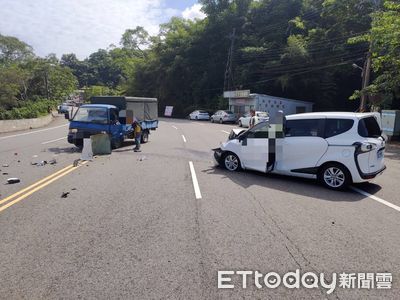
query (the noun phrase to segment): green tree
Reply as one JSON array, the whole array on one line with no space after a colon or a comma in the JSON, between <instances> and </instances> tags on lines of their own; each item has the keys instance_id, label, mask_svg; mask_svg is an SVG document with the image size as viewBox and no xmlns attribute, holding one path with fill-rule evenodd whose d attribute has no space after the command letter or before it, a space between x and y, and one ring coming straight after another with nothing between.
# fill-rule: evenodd
<instances>
[{"instance_id":1,"label":"green tree","mask_svg":"<svg viewBox=\"0 0 400 300\"><path fill-rule=\"evenodd\" d=\"M371 44L372 57L373 67L376 77L372 84L367 88L369 93L373 95L381 94L380 100L387 100L389 107L400 108L400 4L393 1L385 1L384 5L384 9L373 14L372 28L368 38Z\"/></svg>"},{"instance_id":2,"label":"green tree","mask_svg":"<svg viewBox=\"0 0 400 300\"><path fill-rule=\"evenodd\" d=\"M142 55L146 55L144 49L145 49L151 45L151 41L150 37L148 33L143 27L139 26L138 26L134 29L127 29L122 36L120 43L123 48L126 49L134 51L141 54Z\"/></svg>"},{"instance_id":3,"label":"green tree","mask_svg":"<svg viewBox=\"0 0 400 300\"><path fill-rule=\"evenodd\" d=\"M0 34L0 64L7 64L16 62L20 62L34 56L32 47L14 37L9 36L5 36Z\"/></svg>"},{"instance_id":4,"label":"green tree","mask_svg":"<svg viewBox=\"0 0 400 300\"><path fill-rule=\"evenodd\" d=\"M23 71L19 68L15 66L8 67L0 66L0 108L6 109L10 109L18 104L18 100L22 89L22 84L24 76Z\"/></svg>"}]
</instances>

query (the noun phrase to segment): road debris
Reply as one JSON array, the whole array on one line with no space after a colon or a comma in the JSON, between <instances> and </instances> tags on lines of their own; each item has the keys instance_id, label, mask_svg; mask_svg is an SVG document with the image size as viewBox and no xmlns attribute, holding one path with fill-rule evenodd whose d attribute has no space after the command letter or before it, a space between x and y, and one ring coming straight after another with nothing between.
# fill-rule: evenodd
<instances>
[{"instance_id":1,"label":"road debris","mask_svg":"<svg viewBox=\"0 0 400 300\"><path fill-rule=\"evenodd\" d=\"M57 163L56 159L53 159L49 161L50 166L51 165L53 165L57 164Z\"/></svg>"},{"instance_id":2,"label":"road debris","mask_svg":"<svg viewBox=\"0 0 400 300\"><path fill-rule=\"evenodd\" d=\"M20 182L20 179L18 178L9 178L8 180L7 178L7 183L10 184L15 184Z\"/></svg>"},{"instance_id":3,"label":"road debris","mask_svg":"<svg viewBox=\"0 0 400 300\"><path fill-rule=\"evenodd\" d=\"M3 171L2 175L8 175L10 173L4 172Z\"/></svg>"},{"instance_id":4,"label":"road debris","mask_svg":"<svg viewBox=\"0 0 400 300\"><path fill-rule=\"evenodd\" d=\"M70 193L71 192L63 192L61 196L61 198L67 198Z\"/></svg>"},{"instance_id":5,"label":"road debris","mask_svg":"<svg viewBox=\"0 0 400 300\"><path fill-rule=\"evenodd\" d=\"M31 165L42 166L44 166L49 163L45 160L38 162L32 162Z\"/></svg>"},{"instance_id":6,"label":"road debris","mask_svg":"<svg viewBox=\"0 0 400 300\"><path fill-rule=\"evenodd\" d=\"M73 166L73 167L77 167L79 163L80 159L76 159L75 161L74 159Z\"/></svg>"},{"instance_id":7,"label":"road debris","mask_svg":"<svg viewBox=\"0 0 400 300\"><path fill-rule=\"evenodd\" d=\"M9 164L3 164L2 167L9 167Z\"/></svg>"},{"instance_id":8,"label":"road debris","mask_svg":"<svg viewBox=\"0 0 400 300\"><path fill-rule=\"evenodd\" d=\"M136 160L141 161L147 160L149 159L145 156L142 156L140 157Z\"/></svg>"}]
</instances>

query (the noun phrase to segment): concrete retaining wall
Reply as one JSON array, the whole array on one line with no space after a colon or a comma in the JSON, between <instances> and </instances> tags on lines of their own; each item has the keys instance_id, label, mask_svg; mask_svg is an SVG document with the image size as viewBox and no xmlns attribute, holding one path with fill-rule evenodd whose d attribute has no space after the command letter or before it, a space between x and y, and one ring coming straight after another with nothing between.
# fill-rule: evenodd
<instances>
[{"instance_id":1,"label":"concrete retaining wall","mask_svg":"<svg viewBox=\"0 0 400 300\"><path fill-rule=\"evenodd\" d=\"M8 120L0 120L0 133L4 133L9 132L24 130L38 128L48 125L53 119L53 116L50 114L46 116L38 118L30 119Z\"/></svg>"}]
</instances>

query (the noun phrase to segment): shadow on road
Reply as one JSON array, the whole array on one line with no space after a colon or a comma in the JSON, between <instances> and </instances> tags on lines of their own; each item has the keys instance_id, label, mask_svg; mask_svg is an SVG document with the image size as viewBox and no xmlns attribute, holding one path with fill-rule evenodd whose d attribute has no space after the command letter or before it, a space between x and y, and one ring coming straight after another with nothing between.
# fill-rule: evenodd
<instances>
[{"instance_id":1,"label":"shadow on road","mask_svg":"<svg viewBox=\"0 0 400 300\"><path fill-rule=\"evenodd\" d=\"M80 153L81 151L82 150L77 147L51 147L53 148L48 148L45 150L56 154L67 153L67 154Z\"/></svg>"},{"instance_id":2,"label":"shadow on road","mask_svg":"<svg viewBox=\"0 0 400 300\"><path fill-rule=\"evenodd\" d=\"M400 145L398 144L389 144L386 149L385 153L385 157L390 158L388 159L400 160Z\"/></svg>"},{"instance_id":3,"label":"shadow on road","mask_svg":"<svg viewBox=\"0 0 400 300\"><path fill-rule=\"evenodd\" d=\"M266 196L268 193L268 189L271 189L293 194L330 201L340 201L353 202L362 200L366 198L365 196L357 193L349 189L342 191L333 191L319 185L315 180L293 177L274 174L264 174L259 172L251 171L230 172L218 166L214 166L202 171L204 173L208 175L215 175L220 176L231 181L245 189L255 185L265 188ZM356 187L367 191L372 194L377 193L381 188L380 186L373 183L365 183L355 185Z\"/></svg>"}]
</instances>

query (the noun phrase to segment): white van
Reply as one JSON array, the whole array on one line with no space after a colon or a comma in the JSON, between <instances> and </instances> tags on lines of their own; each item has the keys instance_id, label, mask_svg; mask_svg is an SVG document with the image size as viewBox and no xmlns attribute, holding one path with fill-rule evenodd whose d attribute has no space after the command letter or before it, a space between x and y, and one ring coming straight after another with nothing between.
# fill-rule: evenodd
<instances>
[{"instance_id":1,"label":"white van","mask_svg":"<svg viewBox=\"0 0 400 300\"><path fill-rule=\"evenodd\" d=\"M237 135L232 132L231 139L214 150L214 156L218 163L230 171L245 169L316 179L328 188L337 190L343 188L352 183L364 182L374 178L385 170L384 159L385 141L381 134L381 130L374 114L370 113L323 112L288 115L282 125L271 125L267 122L261 123L249 130L243 130Z\"/></svg>"}]
</instances>

